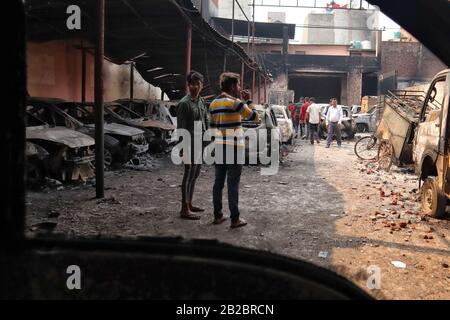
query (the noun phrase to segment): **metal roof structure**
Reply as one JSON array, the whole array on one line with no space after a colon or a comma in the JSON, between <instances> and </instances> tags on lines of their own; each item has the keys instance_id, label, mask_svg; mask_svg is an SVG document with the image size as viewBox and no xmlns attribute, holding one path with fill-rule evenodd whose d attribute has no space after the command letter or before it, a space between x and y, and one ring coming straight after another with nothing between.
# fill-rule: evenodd
<instances>
[{"instance_id":1,"label":"metal roof structure","mask_svg":"<svg viewBox=\"0 0 450 320\"><path fill-rule=\"evenodd\" d=\"M192 24L192 41L191 68L205 74L205 86L203 94L216 94L219 90L219 74L224 71L224 61L226 61L226 70L241 74L242 63L246 64L244 83L250 83L254 69L265 73L252 58L247 55L243 48L223 36L206 22L190 0L105 0L105 57L115 63L120 64L133 62L137 70L147 82L162 89L172 99L178 99L184 96L186 56L186 37L188 25ZM96 29L97 1L83 0L28 0L25 2L27 25L27 40L39 42L70 39L78 39L89 44L95 43ZM69 15L66 11L69 5L78 5L81 10L81 30L69 30L66 25Z\"/></svg>"}]
</instances>

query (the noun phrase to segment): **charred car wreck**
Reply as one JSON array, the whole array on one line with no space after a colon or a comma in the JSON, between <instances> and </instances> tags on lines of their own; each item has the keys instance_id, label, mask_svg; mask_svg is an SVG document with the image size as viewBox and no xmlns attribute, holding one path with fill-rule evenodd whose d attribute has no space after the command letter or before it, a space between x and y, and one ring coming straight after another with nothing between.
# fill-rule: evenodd
<instances>
[{"instance_id":1,"label":"charred car wreck","mask_svg":"<svg viewBox=\"0 0 450 320\"><path fill-rule=\"evenodd\" d=\"M95 155L95 141L90 137L80 132L66 128L65 126L50 125L41 118L40 110L31 106L27 106L26 117L26 129L27 149L27 158L29 162L28 175L29 184L35 184L41 182L44 176L48 175L53 178L63 181L78 180L86 180L94 176L93 167L91 163L94 159Z\"/></svg>"},{"instance_id":2,"label":"charred car wreck","mask_svg":"<svg viewBox=\"0 0 450 320\"><path fill-rule=\"evenodd\" d=\"M114 123L110 124L106 123L103 128L105 133L104 140L105 145L104 154L105 168L111 168L132 160L137 163L138 157L148 151L148 145L145 139L143 131L135 128ZM61 99L39 98L30 98L27 103L43 115L49 123L58 126L63 126L88 135L93 138L95 137L94 113L89 110L73 102L67 102Z\"/></svg>"},{"instance_id":3,"label":"charred car wreck","mask_svg":"<svg viewBox=\"0 0 450 320\"><path fill-rule=\"evenodd\" d=\"M131 161L137 164L140 157L148 151L148 144L145 138L143 130L117 123L111 123L105 122L104 127L105 158L105 167L112 167ZM93 138L95 134L95 116L93 110L79 104L72 102L62 102L55 105L59 108L55 111L61 114L65 117L71 117L82 123L83 127L79 129L84 131Z\"/></svg>"},{"instance_id":4,"label":"charred car wreck","mask_svg":"<svg viewBox=\"0 0 450 320\"><path fill-rule=\"evenodd\" d=\"M172 142L172 134L176 127L176 122L174 122L167 107L162 102L164 101L152 101L152 102L142 99L121 99L116 101L113 103L109 104L108 108L123 118L121 121L125 120L131 123L128 125L137 125L150 131L156 136L150 141L150 148L152 152L163 152Z\"/></svg>"}]
</instances>

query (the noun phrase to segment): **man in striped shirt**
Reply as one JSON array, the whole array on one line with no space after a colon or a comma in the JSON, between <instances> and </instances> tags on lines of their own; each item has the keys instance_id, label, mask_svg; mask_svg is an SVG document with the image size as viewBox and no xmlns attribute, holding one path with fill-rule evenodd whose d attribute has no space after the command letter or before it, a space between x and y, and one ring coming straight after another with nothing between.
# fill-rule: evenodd
<instances>
[{"instance_id":1,"label":"man in striped shirt","mask_svg":"<svg viewBox=\"0 0 450 320\"><path fill-rule=\"evenodd\" d=\"M257 112L249 108L247 103L250 99L247 93L241 92L240 77L238 74L230 73L223 73L220 78L220 81L222 93L211 103L209 108L210 114L210 127L216 129L215 142L216 159L215 168L215 181L213 189L214 219L214 224L220 224L226 220L222 211L222 194L226 177L227 179L228 195L231 223L231 228L236 228L244 226L248 223L241 219L238 206L239 198L239 186L242 169L242 165L238 159L245 151L245 145L243 131L241 123L242 119L249 121L258 121L259 119ZM241 101L238 97L245 98L246 102ZM224 159L218 159L222 153Z\"/></svg>"}]
</instances>

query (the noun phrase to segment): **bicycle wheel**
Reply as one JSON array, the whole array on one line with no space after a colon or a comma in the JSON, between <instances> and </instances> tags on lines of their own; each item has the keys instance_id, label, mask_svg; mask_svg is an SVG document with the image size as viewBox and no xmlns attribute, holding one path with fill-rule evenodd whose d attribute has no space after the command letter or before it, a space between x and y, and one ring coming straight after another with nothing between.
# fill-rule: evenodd
<instances>
[{"instance_id":1,"label":"bicycle wheel","mask_svg":"<svg viewBox=\"0 0 450 320\"><path fill-rule=\"evenodd\" d=\"M373 136L367 136L362 138L361 138L355 143L354 150L355 153L358 157L359 158L363 160L376 160L378 156L378 154L377 139Z\"/></svg>"}]
</instances>

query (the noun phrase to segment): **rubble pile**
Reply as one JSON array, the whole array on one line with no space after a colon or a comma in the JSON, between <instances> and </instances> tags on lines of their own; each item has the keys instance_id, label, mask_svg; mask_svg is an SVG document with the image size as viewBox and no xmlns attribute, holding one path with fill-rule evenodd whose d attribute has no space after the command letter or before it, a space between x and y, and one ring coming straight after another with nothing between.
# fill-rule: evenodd
<instances>
[{"instance_id":1,"label":"rubble pile","mask_svg":"<svg viewBox=\"0 0 450 320\"><path fill-rule=\"evenodd\" d=\"M423 214L420 208L420 195L418 181L411 168L401 168L393 167L390 172L379 170L377 162L369 162L358 160L355 166L361 173L368 176L366 187L374 188L373 196L364 195L360 196L367 199L373 198L379 202L379 209L369 214L368 217L374 231L387 230L391 234L397 234L402 237L404 242L410 242L412 237L428 242L432 241L438 236L446 237L443 235L436 235L434 228L429 226L431 218Z\"/></svg>"},{"instance_id":2,"label":"rubble pile","mask_svg":"<svg viewBox=\"0 0 450 320\"><path fill-rule=\"evenodd\" d=\"M159 164L158 159L156 156L147 153L138 157L133 159L126 163L123 167L128 169L140 171L150 171L150 172L157 168Z\"/></svg>"}]
</instances>

